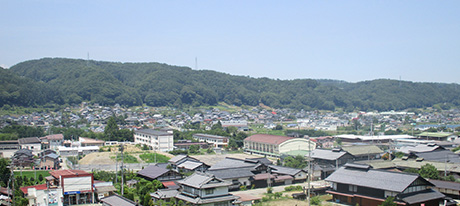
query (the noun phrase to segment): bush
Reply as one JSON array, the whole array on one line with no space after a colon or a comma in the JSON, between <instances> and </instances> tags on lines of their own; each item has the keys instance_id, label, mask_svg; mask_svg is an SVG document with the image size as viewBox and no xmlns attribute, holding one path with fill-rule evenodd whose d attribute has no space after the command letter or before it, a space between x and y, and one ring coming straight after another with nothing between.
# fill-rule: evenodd
<instances>
[{"instance_id":1,"label":"bush","mask_svg":"<svg viewBox=\"0 0 460 206\"><path fill-rule=\"evenodd\" d=\"M302 186L298 185L298 186L291 185L293 186L289 186L285 187L285 189L283 190L288 191L301 191L303 190Z\"/></svg>"},{"instance_id":2,"label":"bush","mask_svg":"<svg viewBox=\"0 0 460 206\"><path fill-rule=\"evenodd\" d=\"M319 196L315 196L311 198L310 199L310 204L315 205L321 205L321 198L320 200Z\"/></svg>"},{"instance_id":3,"label":"bush","mask_svg":"<svg viewBox=\"0 0 460 206\"><path fill-rule=\"evenodd\" d=\"M273 192L273 188L272 187L268 187L267 189L267 193L270 194L274 193Z\"/></svg>"}]
</instances>

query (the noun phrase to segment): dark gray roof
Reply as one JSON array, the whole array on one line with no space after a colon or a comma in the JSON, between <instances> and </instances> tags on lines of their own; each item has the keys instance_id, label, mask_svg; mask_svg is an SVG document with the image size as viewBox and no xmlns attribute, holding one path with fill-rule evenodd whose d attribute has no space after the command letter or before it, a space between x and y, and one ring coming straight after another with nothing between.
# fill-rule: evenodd
<instances>
[{"instance_id":1,"label":"dark gray roof","mask_svg":"<svg viewBox=\"0 0 460 206\"><path fill-rule=\"evenodd\" d=\"M441 162L443 162L460 163L460 156L457 154L449 150L438 150L436 151L416 153L415 154L416 156L421 157L425 160Z\"/></svg>"},{"instance_id":2,"label":"dark gray roof","mask_svg":"<svg viewBox=\"0 0 460 206\"><path fill-rule=\"evenodd\" d=\"M151 165L139 171L138 174L139 175L152 179L155 179L164 174L168 172L170 170L163 168L159 167L155 165Z\"/></svg>"},{"instance_id":3,"label":"dark gray roof","mask_svg":"<svg viewBox=\"0 0 460 206\"><path fill-rule=\"evenodd\" d=\"M209 170L223 169L234 168L248 167L252 167L256 165L255 163L248 162L240 159L230 158L229 159L228 157L223 160L219 162L218 162L210 167Z\"/></svg>"},{"instance_id":4,"label":"dark gray roof","mask_svg":"<svg viewBox=\"0 0 460 206\"><path fill-rule=\"evenodd\" d=\"M344 151L335 151L323 149L316 149L311 152L311 157L315 159L333 160L337 160L338 159L344 155L348 153Z\"/></svg>"},{"instance_id":5,"label":"dark gray roof","mask_svg":"<svg viewBox=\"0 0 460 206\"><path fill-rule=\"evenodd\" d=\"M139 133L149 135L162 136L171 135L173 135L167 132L157 130L149 129L141 129L143 130L139 130L134 133Z\"/></svg>"},{"instance_id":6,"label":"dark gray roof","mask_svg":"<svg viewBox=\"0 0 460 206\"><path fill-rule=\"evenodd\" d=\"M401 194L399 195L399 199L400 199L407 203L411 205L418 203L422 203L433 200L440 199L444 198L446 196L441 193L437 191L431 189L427 189L427 190L410 193Z\"/></svg>"},{"instance_id":7,"label":"dark gray roof","mask_svg":"<svg viewBox=\"0 0 460 206\"><path fill-rule=\"evenodd\" d=\"M47 155L44 157L49 157L53 159L58 159L59 157L60 156L54 153L51 153Z\"/></svg>"},{"instance_id":8,"label":"dark gray roof","mask_svg":"<svg viewBox=\"0 0 460 206\"><path fill-rule=\"evenodd\" d=\"M392 172L381 170L377 170L369 168L363 167L356 167L352 164L347 164L336 171L326 178L326 181L345 184L355 185L372 188L380 189L390 191L398 192L402 192L414 181L419 178L424 179L417 175L406 173L396 172Z\"/></svg>"},{"instance_id":9,"label":"dark gray roof","mask_svg":"<svg viewBox=\"0 0 460 206\"><path fill-rule=\"evenodd\" d=\"M256 161L254 162L259 161L261 163L268 165L272 165L274 163L268 159L264 157L260 157L262 158L247 158L244 160L249 161Z\"/></svg>"},{"instance_id":10,"label":"dark gray roof","mask_svg":"<svg viewBox=\"0 0 460 206\"><path fill-rule=\"evenodd\" d=\"M434 187L440 188L453 190L458 191L460 191L460 183L456 182L445 181L439 180L433 180L429 179L431 180L427 180L436 186Z\"/></svg>"},{"instance_id":11,"label":"dark gray roof","mask_svg":"<svg viewBox=\"0 0 460 206\"><path fill-rule=\"evenodd\" d=\"M229 179L241 178L246 177L250 177L254 175L255 174L251 172L252 167L248 167L244 168L233 168L227 169L213 170L209 170L205 173L209 173L214 175L215 177L226 180Z\"/></svg>"},{"instance_id":12,"label":"dark gray roof","mask_svg":"<svg viewBox=\"0 0 460 206\"><path fill-rule=\"evenodd\" d=\"M27 138L22 138L18 140L18 143L21 144L40 144L41 142L41 140L37 137L29 137Z\"/></svg>"},{"instance_id":13,"label":"dark gray roof","mask_svg":"<svg viewBox=\"0 0 460 206\"><path fill-rule=\"evenodd\" d=\"M198 205L205 204L219 202L228 201L232 201L238 199L238 197L230 194L219 196L215 197L203 198L198 197L194 198L181 194L179 194L175 197L178 199L184 200L193 204L200 204Z\"/></svg>"},{"instance_id":14,"label":"dark gray roof","mask_svg":"<svg viewBox=\"0 0 460 206\"><path fill-rule=\"evenodd\" d=\"M102 202L108 205L113 206L137 206L135 205L143 206L135 202L124 197L120 196L116 194L106 197L102 198L101 201Z\"/></svg>"},{"instance_id":15,"label":"dark gray roof","mask_svg":"<svg viewBox=\"0 0 460 206\"><path fill-rule=\"evenodd\" d=\"M294 176L303 170L300 169L287 167L281 166L270 165L269 167L272 168L272 173L282 174Z\"/></svg>"},{"instance_id":16,"label":"dark gray roof","mask_svg":"<svg viewBox=\"0 0 460 206\"><path fill-rule=\"evenodd\" d=\"M211 174L208 174L199 172L195 172L195 173L182 180L178 181L179 184L201 189L202 188L213 188L227 186L231 185L231 183L218 178Z\"/></svg>"}]
</instances>

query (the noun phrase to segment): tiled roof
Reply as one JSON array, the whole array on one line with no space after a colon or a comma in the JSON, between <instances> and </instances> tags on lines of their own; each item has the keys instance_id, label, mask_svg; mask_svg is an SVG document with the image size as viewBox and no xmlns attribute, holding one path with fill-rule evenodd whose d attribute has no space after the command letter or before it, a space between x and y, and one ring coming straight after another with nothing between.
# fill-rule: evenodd
<instances>
[{"instance_id":1,"label":"tiled roof","mask_svg":"<svg viewBox=\"0 0 460 206\"><path fill-rule=\"evenodd\" d=\"M64 138L63 134L52 134L54 135L49 135L42 137L39 138L41 139L56 140L63 140Z\"/></svg>"},{"instance_id":2,"label":"tiled roof","mask_svg":"<svg viewBox=\"0 0 460 206\"><path fill-rule=\"evenodd\" d=\"M435 187L445 189L450 189L456 191L460 191L460 183L456 182L445 181L439 180L431 180L431 179L428 181L435 185Z\"/></svg>"},{"instance_id":3,"label":"tiled roof","mask_svg":"<svg viewBox=\"0 0 460 206\"><path fill-rule=\"evenodd\" d=\"M354 156L364 155L371 154L379 154L383 153L383 150L374 145L366 145L362 146L351 146L343 147L342 149L347 152Z\"/></svg>"},{"instance_id":4,"label":"tiled roof","mask_svg":"<svg viewBox=\"0 0 460 206\"><path fill-rule=\"evenodd\" d=\"M231 185L231 183L218 178L211 174L207 174L199 172L195 172L195 173L182 180L178 181L179 184L188 186L200 189L205 188L211 188L227 186Z\"/></svg>"},{"instance_id":5,"label":"tiled roof","mask_svg":"<svg viewBox=\"0 0 460 206\"><path fill-rule=\"evenodd\" d=\"M281 166L270 165L270 168L272 168L272 173L274 173L288 175L294 176L300 172L301 172L301 169L287 167Z\"/></svg>"},{"instance_id":6,"label":"tiled roof","mask_svg":"<svg viewBox=\"0 0 460 206\"><path fill-rule=\"evenodd\" d=\"M410 193L402 194L398 197L401 199L405 202L411 205L415 205L417 203L424 203L432 200L441 199L445 197L446 196L437 191L431 189L427 189L427 190Z\"/></svg>"},{"instance_id":7,"label":"tiled roof","mask_svg":"<svg viewBox=\"0 0 460 206\"><path fill-rule=\"evenodd\" d=\"M164 174L168 172L170 170L163 168L159 167L155 165L151 165L139 171L138 174L139 175L147 177L151 179L155 179Z\"/></svg>"},{"instance_id":8,"label":"tiled roof","mask_svg":"<svg viewBox=\"0 0 460 206\"><path fill-rule=\"evenodd\" d=\"M41 140L37 137L30 137L26 138L22 138L18 140L19 144L37 144L41 143Z\"/></svg>"},{"instance_id":9,"label":"tiled roof","mask_svg":"<svg viewBox=\"0 0 460 206\"><path fill-rule=\"evenodd\" d=\"M53 176L53 177L58 178L62 176L77 175L86 175L91 174L82 170L56 170L48 173Z\"/></svg>"},{"instance_id":10,"label":"tiled roof","mask_svg":"<svg viewBox=\"0 0 460 206\"><path fill-rule=\"evenodd\" d=\"M348 152L342 151L337 151L322 149L316 149L311 152L311 157L315 159L332 160L336 160L338 159L347 153Z\"/></svg>"},{"instance_id":11,"label":"tiled roof","mask_svg":"<svg viewBox=\"0 0 460 206\"><path fill-rule=\"evenodd\" d=\"M406 173L395 172L391 172L383 170L377 170L369 168L369 166L352 164L347 163L346 165L340 168L336 171L326 178L326 181L344 184L348 184L390 191L398 192L402 192L412 183L419 178L423 179L418 175Z\"/></svg>"},{"instance_id":12,"label":"tiled roof","mask_svg":"<svg viewBox=\"0 0 460 206\"><path fill-rule=\"evenodd\" d=\"M247 162L243 160L234 158L230 158L228 157L223 160L212 165L208 170L216 170L221 169L236 168L249 167L253 167L256 165L255 163Z\"/></svg>"},{"instance_id":13,"label":"tiled roof","mask_svg":"<svg viewBox=\"0 0 460 206\"><path fill-rule=\"evenodd\" d=\"M138 204L135 202L124 197L115 194L110 196L102 198L101 201L107 205L112 206L136 206L136 205L140 206L142 205Z\"/></svg>"},{"instance_id":14,"label":"tiled roof","mask_svg":"<svg viewBox=\"0 0 460 206\"><path fill-rule=\"evenodd\" d=\"M46 182L45 184L42 184L30 186L21 187L20 190L25 194L29 193L28 192L28 188L35 188L37 190L46 190L47 188Z\"/></svg>"},{"instance_id":15,"label":"tiled roof","mask_svg":"<svg viewBox=\"0 0 460 206\"><path fill-rule=\"evenodd\" d=\"M168 162L175 163L183 159L184 158L188 157L188 155L177 155L172 158L168 160Z\"/></svg>"},{"instance_id":16,"label":"tiled roof","mask_svg":"<svg viewBox=\"0 0 460 206\"><path fill-rule=\"evenodd\" d=\"M250 177L254 175L251 171L252 168L247 167L245 168L234 168L215 170L209 170L205 172L208 173L209 173L214 175L219 178L224 179L232 179L237 178Z\"/></svg>"},{"instance_id":17,"label":"tiled roof","mask_svg":"<svg viewBox=\"0 0 460 206\"><path fill-rule=\"evenodd\" d=\"M295 138L293 137L279 136L275 135L261 134L256 134L246 138L244 141L248 141L255 142L263 143L275 145L278 145L288 140L293 139Z\"/></svg>"}]
</instances>

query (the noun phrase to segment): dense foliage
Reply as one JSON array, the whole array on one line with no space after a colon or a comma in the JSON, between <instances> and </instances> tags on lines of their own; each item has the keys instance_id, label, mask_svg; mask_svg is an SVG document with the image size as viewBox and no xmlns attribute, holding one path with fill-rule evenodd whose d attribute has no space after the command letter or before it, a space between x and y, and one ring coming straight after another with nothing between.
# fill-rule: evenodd
<instances>
[{"instance_id":1,"label":"dense foliage","mask_svg":"<svg viewBox=\"0 0 460 206\"><path fill-rule=\"evenodd\" d=\"M197 71L186 67L173 66L157 63L121 63L55 58L38 59L19 63L8 70L0 69L0 96L0 106L29 106L49 104L71 104L89 101L107 105L119 104L129 106L145 104L155 106L216 105L219 101L234 105L257 105L261 103L275 108L316 109L333 110L337 108L342 108L348 111L355 110L399 110L409 108L416 108L437 105L444 107L460 106L460 94L456 84L428 83L417 83L384 79L354 83L330 80L295 79L291 80L277 80L265 78L254 78L243 76L237 76L206 70Z\"/></svg>"}]
</instances>

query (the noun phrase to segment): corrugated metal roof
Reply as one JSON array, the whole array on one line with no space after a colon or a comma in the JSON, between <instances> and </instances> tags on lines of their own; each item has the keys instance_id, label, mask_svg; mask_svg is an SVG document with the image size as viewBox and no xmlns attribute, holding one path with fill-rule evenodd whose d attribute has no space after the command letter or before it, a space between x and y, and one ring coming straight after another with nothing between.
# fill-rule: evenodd
<instances>
[{"instance_id":1,"label":"corrugated metal roof","mask_svg":"<svg viewBox=\"0 0 460 206\"><path fill-rule=\"evenodd\" d=\"M279 136L275 135L261 134L256 134L246 138L244 141L248 141L255 142L263 143L275 145L278 145L288 140L293 139L295 138L293 137Z\"/></svg>"}]
</instances>

